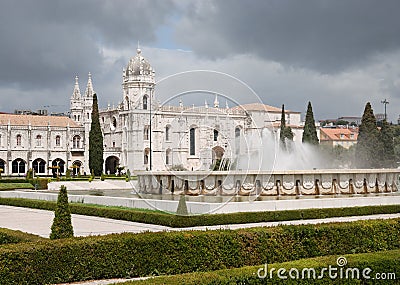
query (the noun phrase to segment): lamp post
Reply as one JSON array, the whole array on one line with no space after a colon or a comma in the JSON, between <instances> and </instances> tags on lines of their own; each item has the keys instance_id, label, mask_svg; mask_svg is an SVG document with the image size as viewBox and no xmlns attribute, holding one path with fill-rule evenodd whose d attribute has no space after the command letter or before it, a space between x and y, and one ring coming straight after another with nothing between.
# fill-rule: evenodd
<instances>
[{"instance_id":1,"label":"lamp post","mask_svg":"<svg viewBox=\"0 0 400 285\"><path fill-rule=\"evenodd\" d=\"M152 168L152 103L151 96L152 98L151 90L149 90L149 116L150 114L149 123L149 169L151 172Z\"/></svg>"},{"instance_id":2,"label":"lamp post","mask_svg":"<svg viewBox=\"0 0 400 285\"><path fill-rule=\"evenodd\" d=\"M382 101L381 102L383 105L384 103L384 118L386 122L387 120L387 104L389 104L389 103L386 98Z\"/></svg>"}]
</instances>

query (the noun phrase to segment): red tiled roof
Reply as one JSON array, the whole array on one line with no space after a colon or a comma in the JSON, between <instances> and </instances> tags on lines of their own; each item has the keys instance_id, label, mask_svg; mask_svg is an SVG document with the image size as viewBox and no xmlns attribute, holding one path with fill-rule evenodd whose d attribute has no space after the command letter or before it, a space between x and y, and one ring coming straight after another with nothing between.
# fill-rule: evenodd
<instances>
[{"instance_id":1,"label":"red tiled roof","mask_svg":"<svg viewBox=\"0 0 400 285\"><path fill-rule=\"evenodd\" d=\"M257 111L276 112L281 112L281 108L279 108L264 104L260 103L252 103L250 104L246 104L233 107L230 109L236 110L240 109L239 110L253 111ZM289 110L285 110L285 113L289 113L287 112L294 113L301 113L299 112L294 112Z\"/></svg>"},{"instance_id":2,"label":"red tiled roof","mask_svg":"<svg viewBox=\"0 0 400 285\"><path fill-rule=\"evenodd\" d=\"M32 126L46 126L50 125L52 127L67 127L68 125L71 127L80 127L77 123L68 117L58 116L49 116L27 115L5 114L0 114L0 125L8 125L8 123L15 126L28 126L29 124Z\"/></svg>"},{"instance_id":3,"label":"red tiled roof","mask_svg":"<svg viewBox=\"0 0 400 285\"><path fill-rule=\"evenodd\" d=\"M321 128L320 131L320 140L323 141L356 141L358 136L358 128L351 129L345 128Z\"/></svg>"}]
</instances>

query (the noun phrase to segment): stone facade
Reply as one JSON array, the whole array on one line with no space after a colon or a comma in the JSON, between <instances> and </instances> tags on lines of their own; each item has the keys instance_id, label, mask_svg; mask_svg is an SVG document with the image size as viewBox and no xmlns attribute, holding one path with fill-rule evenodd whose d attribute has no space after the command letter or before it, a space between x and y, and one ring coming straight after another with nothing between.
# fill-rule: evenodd
<instances>
[{"instance_id":1,"label":"stone facade","mask_svg":"<svg viewBox=\"0 0 400 285\"><path fill-rule=\"evenodd\" d=\"M104 172L112 174L117 172L117 167L122 166L131 171L180 169L195 170L208 170L219 163L223 166L229 162L234 162L236 158L246 147L245 138L266 128L273 129L278 134L282 109L258 103L229 107L220 107L217 95L212 106L185 106L181 103L177 106L160 106L157 100L155 89L155 71L139 50L129 62L122 75L122 101L115 107L109 107L100 110L100 121L104 138ZM38 174L51 174L56 171L65 174L66 169L70 168L76 173L89 173L89 136L94 90L90 72L85 92L81 94L77 77L70 101L70 118L62 117L2 114L0 125L0 166L5 174L22 175L32 167ZM286 111L286 122L294 131L294 140L300 141L302 131L300 112Z\"/></svg>"},{"instance_id":2,"label":"stone facade","mask_svg":"<svg viewBox=\"0 0 400 285\"><path fill-rule=\"evenodd\" d=\"M82 170L85 161L84 154L84 142L85 132L83 128L67 117L22 115L0 114L0 166L3 174L21 176L25 175L28 169L31 168L37 173L41 175L50 175L58 172L64 175L67 168L75 164L75 167L70 169L76 173Z\"/></svg>"},{"instance_id":3,"label":"stone facade","mask_svg":"<svg viewBox=\"0 0 400 285\"><path fill-rule=\"evenodd\" d=\"M212 168L215 163L223 158L227 161L233 161L240 152L244 136L262 129L279 127L281 113L281 109L258 103L239 106L220 108L217 95L212 106L205 105L199 107L185 106L181 103L177 106L159 106L155 90L155 71L138 48L136 55L129 62L127 66L123 71L122 82L123 95L121 103L117 107L100 110L100 122L103 130L104 140L105 173L116 173L116 166L124 166L131 171L144 170L165 170L170 169L205 170ZM86 102L90 97L80 96L78 83L76 83L74 93L71 99L71 116L78 124L85 125L85 131L89 121L85 109ZM300 141L302 130L299 112L286 111L286 120L288 125L292 126L296 139Z\"/></svg>"}]
</instances>

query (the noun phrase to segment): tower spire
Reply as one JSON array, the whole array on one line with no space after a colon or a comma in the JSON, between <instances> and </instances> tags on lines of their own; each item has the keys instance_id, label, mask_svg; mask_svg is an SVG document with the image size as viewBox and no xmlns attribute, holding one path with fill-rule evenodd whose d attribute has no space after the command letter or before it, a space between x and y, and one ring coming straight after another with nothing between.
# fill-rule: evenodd
<instances>
[{"instance_id":1,"label":"tower spire","mask_svg":"<svg viewBox=\"0 0 400 285\"><path fill-rule=\"evenodd\" d=\"M88 76L88 81L85 93L86 98L87 97L93 97L94 92L93 87L91 76L91 74L89 71Z\"/></svg>"},{"instance_id":2,"label":"tower spire","mask_svg":"<svg viewBox=\"0 0 400 285\"><path fill-rule=\"evenodd\" d=\"M81 97L81 96L78 80L78 76L76 76L75 79L75 84L72 96L71 95L71 99L80 99Z\"/></svg>"},{"instance_id":3,"label":"tower spire","mask_svg":"<svg viewBox=\"0 0 400 285\"><path fill-rule=\"evenodd\" d=\"M219 108L219 105L218 96L219 95L215 94L214 106L215 108Z\"/></svg>"}]
</instances>

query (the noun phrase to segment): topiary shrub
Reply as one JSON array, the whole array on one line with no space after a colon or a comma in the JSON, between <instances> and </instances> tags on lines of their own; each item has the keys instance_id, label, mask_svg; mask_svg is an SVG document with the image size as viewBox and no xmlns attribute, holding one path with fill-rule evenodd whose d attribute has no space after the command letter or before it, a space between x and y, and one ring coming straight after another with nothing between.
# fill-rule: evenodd
<instances>
[{"instance_id":1,"label":"topiary shrub","mask_svg":"<svg viewBox=\"0 0 400 285\"><path fill-rule=\"evenodd\" d=\"M105 176L103 172L101 174L101 181L104 181L105 180Z\"/></svg>"},{"instance_id":2,"label":"topiary shrub","mask_svg":"<svg viewBox=\"0 0 400 285\"><path fill-rule=\"evenodd\" d=\"M30 170L29 168L26 175L26 179L28 180L33 179L33 171L30 167Z\"/></svg>"},{"instance_id":3,"label":"topiary shrub","mask_svg":"<svg viewBox=\"0 0 400 285\"><path fill-rule=\"evenodd\" d=\"M189 215L187 207L185 195L181 195L180 198L177 209L176 213L180 216L187 216Z\"/></svg>"},{"instance_id":4,"label":"topiary shrub","mask_svg":"<svg viewBox=\"0 0 400 285\"><path fill-rule=\"evenodd\" d=\"M71 171L72 170L68 169L66 171L66 178L68 181L71 177Z\"/></svg>"},{"instance_id":5,"label":"topiary shrub","mask_svg":"<svg viewBox=\"0 0 400 285\"><path fill-rule=\"evenodd\" d=\"M55 211L55 215L51 229L50 239L57 239L73 237L73 229L71 219L71 214L69 208L67 190L63 184L60 188L60 190Z\"/></svg>"}]
</instances>

